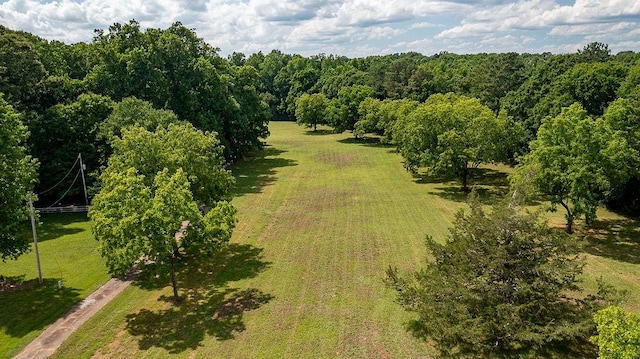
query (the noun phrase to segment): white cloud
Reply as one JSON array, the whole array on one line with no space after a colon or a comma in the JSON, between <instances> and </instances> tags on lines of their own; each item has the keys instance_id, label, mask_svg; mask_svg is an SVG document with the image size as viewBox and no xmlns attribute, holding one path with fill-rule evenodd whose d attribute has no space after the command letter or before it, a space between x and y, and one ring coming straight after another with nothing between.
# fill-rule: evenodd
<instances>
[{"instance_id":1,"label":"white cloud","mask_svg":"<svg viewBox=\"0 0 640 359\"><path fill-rule=\"evenodd\" d=\"M616 50L640 50L636 40L640 35L640 0L576 0L574 4L563 6L555 0L254 0L7 0L0 3L0 23L10 28L24 30L46 38L68 42L91 41L94 29L106 29L115 22L125 23L134 18L144 27L166 28L176 20L196 30L197 34L211 44L222 49L221 53L267 51L276 48L286 52L306 55L325 53L362 56L395 52L417 51L434 54L443 50L455 52L522 51L531 52L552 51L563 52L574 51L592 39L617 44Z\"/></svg>"},{"instance_id":2,"label":"white cloud","mask_svg":"<svg viewBox=\"0 0 640 359\"><path fill-rule=\"evenodd\" d=\"M565 25L554 27L549 33L550 35L567 36L580 36L619 33L638 27L636 23L628 22L620 22L618 23L603 23L575 25Z\"/></svg>"}]
</instances>

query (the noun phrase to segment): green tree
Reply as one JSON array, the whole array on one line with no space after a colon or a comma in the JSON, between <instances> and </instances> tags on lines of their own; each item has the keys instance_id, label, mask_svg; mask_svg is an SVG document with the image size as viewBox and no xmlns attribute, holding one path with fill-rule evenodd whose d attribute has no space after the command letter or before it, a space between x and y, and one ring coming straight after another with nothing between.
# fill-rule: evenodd
<instances>
[{"instance_id":1,"label":"green tree","mask_svg":"<svg viewBox=\"0 0 640 359\"><path fill-rule=\"evenodd\" d=\"M106 145L104 140L98 138L97 133L100 125L111 113L114 103L109 97L93 94L82 94L74 102L67 104L59 104L51 107L41 116L34 118L28 124L31 133L30 144L30 152L39 159L41 166L39 173L39 183L37 187L38 192L45 191L52 187L61 180L75 161L80 152L88 171L92 172L106 164L100 152ZM73 182L75 176L68 176L55 190L40 196L41 201L46 205L51 204L58 199ZM76 186L68 194L72 196L81 194L80 187ZM93 179L88 176L88 185L93 185Z\"/></svg>"},{"instance_id":2,"label":"green tree","mask_svg":"<svg viewBox=\"0 0 640 359\"><path fill-rule=\"evenodd\" d=\"M432 95L424 104L420 105L404 119L398 122L394 128L394 139L400 153L405 160L405 167L411 171L416 171L418 167L423 166L427 167L434 173L457 178L461 181L463 188L467 189L470 168L474 168L483 163L489 163L501 160L500 155L506 151L501 150L503 144L500 139L503 132L499 121L489 108L481 104L479 100L451 94L443 94Z\"/></svg>"},{"instance_id":3,"label":"green tree","mask_svg":"<svg viewBox=\"0 0 640 359\"><path fill-rule=\"evenodd\" d=\"M297 99L295 114L298 124L308 127L312 127L315 132L318 124L326 124L326 111L329 105L329 100L322 94L303 94Z\"/></svg>"},{"instance_id":4,"label":"green tree","mask_svg":"<svg viewBox=\"0 0 640 359\"><path fill-rule=\"evenodd\" d=\"M170 272L175 302L179 300L177 285L175 277L175 262L181 256L206 254L228 241L235 225L235 208L225 200L232 177L222 166L222 150L214 134L198 132L190 125L172 125L166 129L160 128L153 133L139 127L133 127L123 130L122 139L116 138L113 143L114 152L109 161L109 165L100 176L101 191L94 198L89 214L94 223L93 231L100 244L100 250L107 263L110 273L121 276L133 265L144 266L159 273Z\"/></svg>"},{"instance_id":5,"label":"green tree","mask_svg":"<svg viewBox=\"0 0 640 359\"><path fill-rule=\"evenodd\" d=\"M227 198L227 193L234 180L229 171L224 168L223 149L215 133L205 132L196 129L190 124L171 124L166 128L159 128L152 132L139 127L126 128L122 130L122 138L113 138L113 155L109 158L108 171L125 172L130 168L135 168L139 174L144 175L146 186L151 186L155 175L166 168L173 174L180 168L187 174L195 200L211 208L219 201Z\"/></svg>"},{"instance_id":6,"label":"green tree","mask_svg":"<svg viewBox=\"0 0 640 359\"><path fill-rule=\"evenodd\" d=\"M629 177L631 165L637 155L620 134L614 131L601 119L593 120L578 103L562 110L561 114L553 118L547 118L539 129L536 140L530 144L531 152L521 159L512 182L524 189L531 184L536 190L549 196L552 211L556 209L558 204L566 210L566 231L572 233L574 220L584 215L587 226L595 221L597 206L607 197L615 184L622 183Z\"/></svg>"},{"instance_id":7,"label":"green tree","mask_svg":"<svg viewBox=\"0 0 640 359\"><path fill-rule=\"evenodd\" d=\"M607 125L625 139L636 155L640 153L640 98L632 99L618 98L609 105L604 114L603 118ZM615 185L612 191L612 196L608 199L607 205L614 208L621 208L627 211L633 211L637 213L640 209L640 157L636 157L633 163L630 164L631 178L624 183L619 183Z\"/></svg>"},{"instance_id":8,"label":"green tree","mask_svg":"<svg viewBox=\"0 0 640 359\"><path fill-rule=\"evenodd\" d=\"M354 134L358 137L364 137L368 133L375 133L379 131L378 122L381 116L381 110L383 101L370 97L363 100L360 104L358 111L359 119L354 126Z\"/></svg>"},{"instance_id":9,"label":"green tree","mask_svg":"<svg viewBox=\"0 0 640 359\"><path fill-rule=\"evenodd\" d=\"M0 189L0 247L0 254L3 262L9 259L15 259L29 249L29 241L16 236L19 228L28 215L26 203L27 197L33 190L36 179L37 161L26 153L25 143L29 134L26 127L22 124L20 116L3 98L0 93Z\"/></svg>"},{"instance_id":10,"label":"green tree","mask_svg":"<svg viewBox=\"0 0 640 359\"><path fill-rule=\"evenodd\" d=\"M616 306L612 306L601 310L595 314L594 319L597 325L598 335L593 337L592 341L599 346L599 358L604 359L631 359L640 357L640 314L626 312L623 308Z\"/></svg>"},{"instance_id":11,"label":"green tree","mask_svg":"<svg viewBox=\"0 0 640 359\"><path fill-rule=\"evenodd\" d=\"M477 200L472 200L470 214L459 212L444 245L431 238L427 237L427 247L431 255L424 268L402 277L394 268L387 269L387 282L397 293L398 302L407 310L417 314L417 318L411 321L409 328L418 337L434 340L437 347L445 357L493 358L548 357L555 347L586 343L594 328L592 317L600 298L595 296L575 296L570 294L580 290L578 279L585 263L580 257L576 246L567 237L550 229L538 214L519 213L516 207L501 203L493 207L491 213L485 213Z\"/></svg>"},{"instance_id":12,"label":"green tree","mask_svg":"<svg viewBox=\"0 0 640 359\"><path fill-rule=\"evenodd\" d=\"M176 115L170 110L155 109L149 102L132 97L128 97L119 102L114 104L112 113L104 121L100 123L97 135L98 137L109 141L114 136L120 137L122 129L127 127L136 126L144 128L149 131L153 131L159 126L166 128L170 123L178 123L179 121Z\"/></svg>"},{"instance_id":13,"label":"green tree","mask_svg":"<svg viewBox=\"0 0 640 359\"><path fill-rule=\"evenodd\" d=\"M373 91L369 86L357 85L341 88L336 98L331 100L327 112L328 121L336 133L341 133L348 130L354 130L355 123L359 120L358 110L362 101L369 97L373 97Z\"/></svg>"}]
</instances>

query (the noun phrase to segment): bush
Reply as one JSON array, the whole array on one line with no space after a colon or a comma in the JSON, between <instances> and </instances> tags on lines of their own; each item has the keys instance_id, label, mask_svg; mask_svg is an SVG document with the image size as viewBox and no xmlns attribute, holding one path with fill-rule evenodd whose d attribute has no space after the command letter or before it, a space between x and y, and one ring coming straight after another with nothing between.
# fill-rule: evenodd
<instances>
[{"instance_id":1,"label":"bush","mask_svg":"<svg viewBox=\"0 0 640 359\"><path fill-rule=\"evenodd\" d=\"M485 213L477 201L472 199L470 215L460 212L445 245L439 244L429 237L426 244L434 260L427 260L425 268L405 277L400 276L395 269L388 268L387 283L397 291L399 302L409 311L417 313L418 317L410 323L410 328L416 336L433 341L445 357L506 357L511 358L524 356L547 357L551 351L575 348L588 349L590 336L596 333L592 315L600 308L600 298L596 296L579 297L568 294L581 292L578 281L585 262L579 257L575 242L567 236L550 229L537 215L529 214L524 215L505 203L496 205L490 213Z\"/></svg>"},{"instance_id":2,"label":"bush","mask_svg":"<svg viewBox=\"0 0 640 359\"><path fill-rule=\"evenodd\" d=\"M599 346L600 353L599 358L604 359L631 359L640 358L640 315L626 312L621 308L617 306L610 306L596 313L594 319L597 325L598 335L593 337L592 341Z\"/></svg>"}]
</instances>

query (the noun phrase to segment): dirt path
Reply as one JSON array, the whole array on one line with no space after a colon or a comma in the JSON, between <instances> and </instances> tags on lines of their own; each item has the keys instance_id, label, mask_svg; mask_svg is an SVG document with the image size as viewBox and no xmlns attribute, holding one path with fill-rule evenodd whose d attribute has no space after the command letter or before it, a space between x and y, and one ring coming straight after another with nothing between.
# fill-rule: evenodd
<instances>
[{"instance_id":1,"label":"dirt path","mask_svg":"<svg viewBox=\"0 0 640 359\"><path fill-rule=\"evenodd\" d=\"M66 338L98 311L125 289L132 282L129 280L121 280L113 278L106 283L79 303L72 308L67 314L60 318L50 326L38 337L34 340L17 355L13 359L23 359L46 358L53 354Z\"/></svg>"}]
</instances>

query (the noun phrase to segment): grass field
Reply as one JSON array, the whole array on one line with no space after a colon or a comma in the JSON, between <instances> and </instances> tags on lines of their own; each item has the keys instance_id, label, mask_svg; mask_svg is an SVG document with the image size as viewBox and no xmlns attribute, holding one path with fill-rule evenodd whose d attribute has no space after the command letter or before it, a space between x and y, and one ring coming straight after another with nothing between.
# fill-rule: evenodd
<instances>
[{"instance_id":1,"label":"grass field","mask_svg":"<svg viewBox=\"0 0 640 359\"><path fill-rule=\"evenodd\" d=\"M99 287L109 279L104 262L97 252L97 244L90 232L90 222L85 214L61 214L57 215L43 215L40 220L42 224L38 226L39 247L44 285L37 285L37 269L34 251L20 257L17 261L0 262L0 274L15 282L23 283L24 289L0 293L0 358L11 358L40 333L48 325L64 314L75 304ZM31 237L30 226L22 235ZM58 289L58 280L62 281L63 287Z\"/></svg>"},{"instance_id":2,"label":"grass field","mask_svg":"<svg viewBox=\"0 0 640 359\"><path fill-rule=\"evenodd\" d=\"M323 129L314 134L292 123L272 122L268 148L263 153L236 166L237 185L233 202L238 209L239 222L230 245L214 257L202 262L183 265L178 275L180 294L186 298L179 307L170 303L171 290L166 279L144 282L130 287L71 337L56 354L58 358L106 358L119 357L158 358L170 356L189 358L428 358L434 355L432 348L409 335L403 327L410 316L395 303L393 293L383 285L384 270L391 265L405 271L417 268L425 256L423 241L427 234L441 240L446 236L455 212L465 206L466 196L455 183L441 183L430 177L414 178L403 169L401 159L392 149L372 142L355 142L349 134L334 135ZM638 242L637 223L608 212L601 212L605 226L584 234L589 261L586 284L593 288L596 277L600 276L631 291L630 309L640 310L638 297L640 258L634 251ZM483 200L490 204L506 192L506 175L501 167L484 168L472 182L478 184ZM556 214L551 223L560 223L561 214Z\"/></svg>"}]
</instances>

